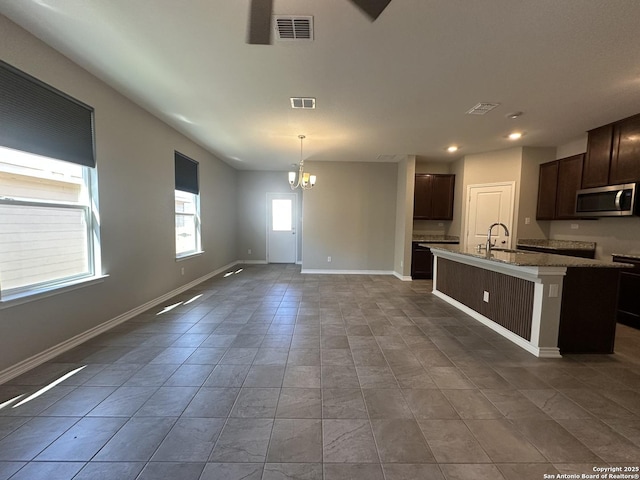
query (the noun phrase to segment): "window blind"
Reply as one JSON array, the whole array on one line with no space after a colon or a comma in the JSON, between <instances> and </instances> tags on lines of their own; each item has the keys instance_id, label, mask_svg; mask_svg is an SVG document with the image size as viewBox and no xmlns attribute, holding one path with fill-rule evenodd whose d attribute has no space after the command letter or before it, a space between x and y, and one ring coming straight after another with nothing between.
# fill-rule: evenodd
<instances>
[{"instance_id":1,"label":"window blind","mask_svg":"<svg viewBox=\"0 0 640 480\"><path fill-rule=\"evenodd\" d=\"M0 60L0 145L10 148L48 157L63 160L90 167L95 167L93 116L94 109Z\"/></svg>"},{"instance_id":2,"label":"window blind","mask_svg":"<svg viewBox=\"0 0 640 480\"><path fill-rule=\"evenodd\" d=\"M195 194L199 194L198 167L198 162L189 158L182 154L176 151L175 154L175 189Z\"/></svg>"}]
</instances>

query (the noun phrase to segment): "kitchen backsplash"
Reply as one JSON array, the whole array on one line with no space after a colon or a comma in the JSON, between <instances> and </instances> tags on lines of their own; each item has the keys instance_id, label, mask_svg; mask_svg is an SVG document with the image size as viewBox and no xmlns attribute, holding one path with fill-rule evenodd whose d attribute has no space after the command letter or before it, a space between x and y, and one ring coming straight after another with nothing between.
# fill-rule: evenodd
<instances>
[{"instance_id":1,"label":"kitchen backsplash","mask_svg":"<svg viewBox=\"0 0 640 480\"><path fill-rule=\"evenodd\" d=\"M560 240L587 241L596 243L596 259L610 260L612 254L640 254L640 217L628 217L626 218L602 218L594 220L551 221L549 239Z\"/></svg>"},{"instance_id":2,"label":"kitchen backsplash","mask_svg":"<svg viewBox=\"0 0 640 480\"><path fill-rule=\"evenodd\" d=\"M413 220L413 233L421 235L443 235L447 234L449 229L452 222L450 221L417 220Z\"/></svg>"}]
</instances>

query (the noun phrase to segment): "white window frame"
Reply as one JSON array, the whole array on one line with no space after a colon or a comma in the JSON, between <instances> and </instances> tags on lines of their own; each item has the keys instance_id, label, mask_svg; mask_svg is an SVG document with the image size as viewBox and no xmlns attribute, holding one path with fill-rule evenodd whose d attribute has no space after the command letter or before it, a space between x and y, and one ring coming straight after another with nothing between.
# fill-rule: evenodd
<instances>
[{"instance_id":1,"label":"white window frame","mask_svg":"<svg viewBox=\"0 0 640 480\"><path fill-rule=\"evenodd\" d=\"M97 173L95 168L79 165L83 173L83 203L53 201L6 196L0 195L0 205L46 208L67 209L82 211L85 219L87 244L87 260L88 272L59 278L8 289L2 289L2 280L0 276L0 307L4 304L24 303L25 299L29 300L33 297L49 296L59 290L63 291L83 283L99 280L105 277L102 273L97 188ZM27 152L14 151L20 155L34 155ZM49 160L57 161L61 160L44 157Z\"/></svg>"},{"instance_id":2,"label":"white window frame","mask_svg":"<svg viewBox=\"0 0 640 480\"><path fill-rule=\"evenodd\" d=\"M175 201L174 199L175 223L175 251L176 259L179 260L204 253L201 246L201 231L200 208L200 195L198 192L197 194L180 190L174 190L174 196L176 200L178 193L188 195L192 195L194 199L195 211L194 213L181 212L175 211ZM178 246L177 237L177 217L193 217L195 234L195 249L181 252L177 251Z\"/></svg>"}]
</instances>

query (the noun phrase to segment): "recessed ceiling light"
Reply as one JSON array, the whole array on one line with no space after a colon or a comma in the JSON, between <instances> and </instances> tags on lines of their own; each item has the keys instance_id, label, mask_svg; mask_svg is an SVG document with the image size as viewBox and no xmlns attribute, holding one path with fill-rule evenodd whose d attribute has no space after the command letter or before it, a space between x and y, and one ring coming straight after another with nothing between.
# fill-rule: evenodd
<instances>
[{"instance_id":1,"label":"recessed ceiling light","mask_svg":"<svg viewBox=\"0 0 640 480\"><path fill-rule=\"evenodd\" d=\"M450 145L452 146L447 147L447 151L451 153L456 152L459 148L459 147L455 145Z\"/></svg>"},{"instance_id":2,"label":"recessed ceiling light","mask_svg":"<svg viewBox=\"0 0 640 480\"><path fill-rule=\"evenodd\" d=\"M523 134L520 132L513 132L508 135L508 138L511 140L516 140L521 138Z\"/></svg>"}]
</instances>

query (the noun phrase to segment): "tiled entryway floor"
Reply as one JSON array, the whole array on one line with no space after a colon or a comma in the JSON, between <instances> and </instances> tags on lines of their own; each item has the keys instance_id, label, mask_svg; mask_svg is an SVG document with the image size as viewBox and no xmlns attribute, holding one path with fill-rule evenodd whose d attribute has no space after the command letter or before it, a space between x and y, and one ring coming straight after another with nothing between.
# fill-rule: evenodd
<instances>
[{"instance_id":1,"label":"tiled entryway floor","mask_svg":"<svg viewBox=\"0 0 640 480\"><path fill-rule=\"evenodd\" d=\"M430 294L430 281L403 282L391 276L302 275L297 266L246 266L237 275L215 277L164 305L182 304L160 315L161 307L141 315L0 387L0 403L22 394L30 394L76 368L87 367L35 399L14 409L16 402L0 409L0 479L147 480L151 479L206 480L344 479L541 480L545 473L592 473L595 466L640 465L640 331L618 326L617 355L575 355L557 359L537 359Z\"/></svg>"}]
</instances>

